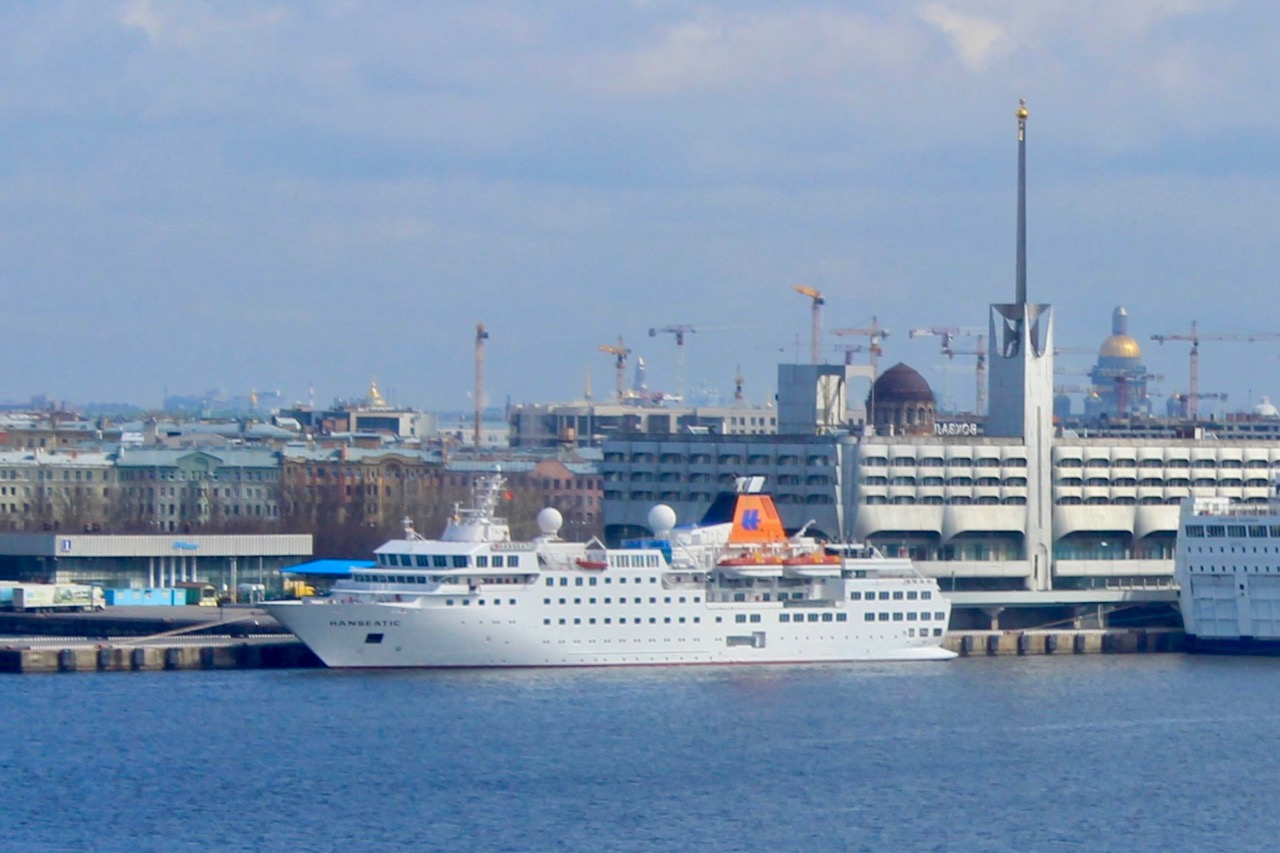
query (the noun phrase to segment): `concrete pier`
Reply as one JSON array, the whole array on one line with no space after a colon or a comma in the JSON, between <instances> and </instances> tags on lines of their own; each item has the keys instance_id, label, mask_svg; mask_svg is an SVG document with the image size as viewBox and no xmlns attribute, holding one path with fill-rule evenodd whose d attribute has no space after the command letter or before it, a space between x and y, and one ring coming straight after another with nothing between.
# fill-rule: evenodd
<instances>
[{"instance_id":1,"label":"concrete pier","mask_svg":"<svg viewBox=\"0 0 1280 853\"><path fill-rule=\"evenodd\" d=\"M179 645L158 643L138 644L82 644L61 646L50 642L33 645L0 647L0 672L27 673L187 670L297 668L323 666L313 653L297 640L277 638L237 641L227 638L201 637L202 644L188 643Z\"/></svg>"},{"instance_id":2,"label":"concrete pier","mask_svg":"<svg viewBox=\"0 0 1280 853\"><path fill-rule=\"evenodd\" d=\"M1145 629L1088 629L981 631L949 631L944 640L944 647L964 656L1016 656L1066 654L1133 653L1153 653L1180 652L1184 650L1184 633L1178 628L1149 628Z\"/></svg>"}]
</instances>

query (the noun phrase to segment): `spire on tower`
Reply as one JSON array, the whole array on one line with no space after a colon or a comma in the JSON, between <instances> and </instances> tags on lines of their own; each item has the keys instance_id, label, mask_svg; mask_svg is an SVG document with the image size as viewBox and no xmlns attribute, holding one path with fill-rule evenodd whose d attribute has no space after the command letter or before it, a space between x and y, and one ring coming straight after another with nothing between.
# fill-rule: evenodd
<instances>
[{"instance_id":1,"label":"spire on tower","mask_svg":"<svg viewBox=\"0 0 1280 853\"><path fill-rule=\"evenodd\" d=\"M1018 124L1018 168L1017 213L1016 278L1016 304L1023 304L1027 303L1026 282L1026 166L1025 139L1026 125L1029 114L1025 99L1020 99L1016 113Z\"/></svg>"}]
</instances>

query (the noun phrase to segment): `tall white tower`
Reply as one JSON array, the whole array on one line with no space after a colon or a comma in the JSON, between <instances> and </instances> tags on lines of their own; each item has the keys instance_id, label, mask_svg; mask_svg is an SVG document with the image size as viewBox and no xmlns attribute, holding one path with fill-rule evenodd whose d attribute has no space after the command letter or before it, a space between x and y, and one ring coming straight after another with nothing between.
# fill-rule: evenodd
<instances>
[{"instance_id":1,"label":"tall white tower","mask_svg":"<svg viewBox=\"0 0 1280 853\"><path fill-rule=\"evenodd\" d=\"M1051 499L1053 364L1053 330L1051 305L1027 303L1026 284L1026 125L1029 114L1023 99L1017 111L1018 131L1018 160L1016 282L1015 303L990 305L990 384L988 413L985 428L985 435L1021 439L1026 448L1027 482L1026 556L1031 566L1030 589L1047 590L1051 585L1052 509Z\"/></svg>"}]
</instances>

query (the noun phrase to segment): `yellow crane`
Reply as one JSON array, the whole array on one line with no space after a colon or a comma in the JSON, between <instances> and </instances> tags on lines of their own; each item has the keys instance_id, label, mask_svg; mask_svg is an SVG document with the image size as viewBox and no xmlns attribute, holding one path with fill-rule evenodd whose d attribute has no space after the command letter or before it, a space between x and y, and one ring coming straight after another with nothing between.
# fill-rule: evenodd
<instances>
[{"instance_id":1,"label":"yellow crane","mask_svg":"<svg viewBox=\"0 0 1280 853\"><path fill-rule=\"evenodd\" d=\"M810 286L797 284L792 286L796 292L812 300L811 339L811 363L818 364L821 360L821 307L825 302L822 292Z\"/></svg>"},{"instance_id":2,"label":"yellow crane","mask_svg":"<svg viewBox=\"0 0 1280 853\"><path fill-rule=\"evenodd\" d=\"M617 345L600 345L598 350L615 356L616 380L617 386L616 390L619 403L625 402L627 394L625 371L626 360L633 350L626 348L623 337L619 336Z\"/></svg>"}]
</instances>

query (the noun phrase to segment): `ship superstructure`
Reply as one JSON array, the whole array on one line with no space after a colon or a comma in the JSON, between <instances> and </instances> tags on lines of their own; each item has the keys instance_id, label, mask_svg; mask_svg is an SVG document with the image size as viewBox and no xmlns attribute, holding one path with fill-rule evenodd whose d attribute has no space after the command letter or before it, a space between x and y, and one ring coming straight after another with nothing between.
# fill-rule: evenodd
<instances>
[{"instance_id":1,"label":"ship superstructure","mask_svg":"<svg viewBox=\"0 0 1280 853\"><path fill-rule=\"evenodd\" d=\"M759 491L763 478L741 478L736 491L720 495L699 525L677 528L674 510L660 504L649 513L653 536L609 549L597 540L570 543L559 538L560 514L552 508L538 513L541 535L530 542L512 541L507 524L497 513L503 491L500 475L484 480L471 508L456 507L440 539L425 539L406 526L406 534L377 548L375 567L362 569L322 597L266 603L267 609L331 667L487 667L782 663L867 660L939 660L955 656L941 647L951 608L933 579L923 577L906 558L887 558L874 549L786 534L771 498Z\"/></svg>"},{"instance_id":2,"label":"ship superstructure","mask_svg":"<svg viewBox=\"0 0 1280 853\"><path fill-rule=\"evenodd\" d=\"M1175 573L1188 650L1275 654L1280 652L1280 495L1274 490L1270 500L1260 503L1241 503L1222 497L1189 497L1182 503L1175 561Z\"/></svg>"}]
</instances>

